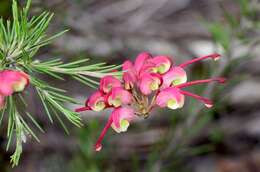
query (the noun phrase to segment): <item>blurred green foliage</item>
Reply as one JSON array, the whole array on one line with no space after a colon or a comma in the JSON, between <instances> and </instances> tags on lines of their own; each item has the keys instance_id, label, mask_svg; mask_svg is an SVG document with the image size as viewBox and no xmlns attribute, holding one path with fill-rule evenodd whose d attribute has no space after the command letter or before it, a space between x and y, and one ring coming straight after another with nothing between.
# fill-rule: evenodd
<instances>
[{"instance_id":1,"label":"blurred green foliage","mask_svg":"<svg viewBox=\"0 0 260 172\"><path fill-rule=\"evenodd\" d=\"M70 171L83 172L89 171L90 172L95 172L102 171L102 163L106 160L104 156L104 152L98 153L94 152L93 145L94 141L96 140L96 136L98 136L99 132L102 128L100 126L98 121L96 120L91 120L93 121L89 121L87 126L78 130L77 129L78 137L77 136L78 140L79 151L74 153L76 154L75 155L72 160L70 164Z\"/></svg>"}]
</instances>

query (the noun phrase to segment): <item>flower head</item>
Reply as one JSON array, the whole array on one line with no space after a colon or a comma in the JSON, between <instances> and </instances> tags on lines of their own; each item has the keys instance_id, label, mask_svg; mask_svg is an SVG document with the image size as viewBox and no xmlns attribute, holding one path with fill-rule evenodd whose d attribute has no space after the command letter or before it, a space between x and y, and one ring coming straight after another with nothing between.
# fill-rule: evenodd
<instances>
[{"instance_id":1,"label":"flower head","mask_svg":"<svg viewBox=\"0 0 260 172\"><path fill-rule=\"evenodd\" d=\"M184 88L195 85L212 82L225 83L225 78L212 78L187 82L187 75L184 68L191 64L204 59L210 58L215 60L219 58L219 54L214 54L198 58L196 58L179 65L173 65L171 62L170 57L164 56L159 56L153 57L149 53L145 52L139 54L136 59L134 64L128 60L123 63L123 75L122 82L123 88L121 85L121 81L112 76L106 76L100 80L100 89L90 96L85 105L86 106L75 110L78 112L86 110L100 111L106 108L113 108L112 114L110 116L95 145L95 150L100 151L102 147L102 141L107 131L111 126L117 133L125 132L128 128L132 120L137 116L147 118L154 107L175 109L182 108L184 105L185 96L194 98L202 102L205 106L209 108L213 106L213 102L208 99L192 93L183 90Z\"/></svg>"}]
</instances>

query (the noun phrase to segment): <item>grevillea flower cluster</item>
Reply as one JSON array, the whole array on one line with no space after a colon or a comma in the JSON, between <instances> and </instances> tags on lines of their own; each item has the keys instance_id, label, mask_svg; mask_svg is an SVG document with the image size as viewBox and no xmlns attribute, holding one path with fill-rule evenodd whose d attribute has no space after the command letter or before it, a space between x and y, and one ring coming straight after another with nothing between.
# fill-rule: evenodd
<instances>
[{"instance_id":1,"label":"grevillea flower cluster","mask_svg":"<svg viewBox=\"0 0 260 172\"><path fill-rule=\"evenodd\" d=\"M220 83L224 83L225 79L220 77L195 81L187 82L187 75L184 69L189 65L204 59L210 58L214 60L219 59L220 55L218 54L213 54L188 61L179 65L175 65L169 56L156 56L154 57L148 53L145 52L138 55L134 63L128 60L123 63L123 76L121 81L113 76L105 76L100 81L100 88L87 99L84 107L76 109L77 112L88 110L97 111L101 111L107 108L112 108L113 110L102 132L95 145L95 150L99 152L102 148L102 141L107 131L111 127L118 133L127 131L127 129L134 118L139 117L147 118L149 114L155 107L175 109L182 108L185 101L185 96L192 97L202 102L205 106L209 108L213 106L212 101L208 99L184 90L182 89L190 86L215 81Z\"/></svg>"},{"instance_id":2,"label":"grevillea flower cluster","mask_svg":"<svg viewBox=\"0 0 260 172\"><path fill-rule=\"evenodd\" d=\"M13 93L23 91L25 88L29 83L29 76L25 73L21 71L13 70L4 70L0 71L0 110L4 107L5 101L5 97L8 96L12 95Z\"/></svg>"}]
</instances>

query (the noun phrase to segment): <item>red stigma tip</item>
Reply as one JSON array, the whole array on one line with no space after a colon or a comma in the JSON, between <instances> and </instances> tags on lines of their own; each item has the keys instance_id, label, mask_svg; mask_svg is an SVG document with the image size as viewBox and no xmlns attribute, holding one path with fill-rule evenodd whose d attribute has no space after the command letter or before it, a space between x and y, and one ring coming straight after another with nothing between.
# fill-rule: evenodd
<instances>
[{"instance_id":1,"label":"red stigma tip","mask_svg":"<svg viewBox=\"0 0 260 172\"><path fill-rule=\"evenodd\" d=\"M217 54L213 54L212 53L211 58L216 61L219 60L220 56L221 58L221 55L216 53Z\"/></svg>"},{"instance_id":2,"label":"red stigma tip","mask_svg":"<svg viewBox=\"0 0 260 172\"><path fill-rule=\"evenodd\" d=\"M204 105L208 108L212 108L213 107L213 103L208 103Z\"/></svg>"},{"instance_id":3,"label":"red stigma tip","mask_svg":"<svg viewBox=\"0 0 260 172\"><path fill-rule=\"evenodd\" d=\"M95 147L95 151L97 152L101 151L102 147L102 145L100 144L96 144Z\"/></svg>"},{"instance_id":4,"label":"red stigma tip","mask_svg":"<svg viewBox=\"0 0 260 172\"><path fill-rule=\"evenodd\" d=\"M218 82L223 84L226 83L226 78L220 78L219 77Z\"/></svg>"}]
</instances>

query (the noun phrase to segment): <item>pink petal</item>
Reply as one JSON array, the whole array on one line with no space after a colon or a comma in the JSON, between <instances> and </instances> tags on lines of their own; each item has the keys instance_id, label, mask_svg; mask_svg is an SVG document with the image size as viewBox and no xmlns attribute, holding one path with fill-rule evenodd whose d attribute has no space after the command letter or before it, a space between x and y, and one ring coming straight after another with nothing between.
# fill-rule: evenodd
<instances>
[{"instance_id":1,"label":"pink petal","mask_svg":"<svg viewBox=\"0 0 260 172\"><path fill-rule=\"evenodd\" d=\"M99 111L103 110L106 106L106 104L104 96L102 92L101 91L97 91L93 93L86 102L86 107L90 107L91 109L95 111Z\"/></svg>"},{"instance_id":2,"label":"pink petal","mask_svg":"<svg viewBox=\"0 0 260 172\"><path fill-rule=\"evenodd\" d=\"M134 67L137 73L139 73L141 70L143 66L147 60L152 58L152 57L149 53L145 52L141 53L137 56L137 57L134 64Z\"/></svg>"},{"instance_id":3,"label":"pink petal","mask_svg":"<svg viewBox=\"0 0 260 172\"><path fill-rule=\"evenodd\" d=\"M149 62L154 64L156 68L157 73L158 73L162 74L166 72L170 69L171 65L171 62L170 57L166 56L157 56L149 60Z\"/></svg>"},{"instance_id":4,"label":"pink petal","mask_svg":"<svg viewBox=\"0 0 260 172\"><path fill-rule=\"evenodd\" d=\"M1 82L0 88L0 92L1 94L6 96L10 95L14 92L23 91L25 87L29 84L29 76L23 72L21 71L9 70L5 70L0 72L0 84Z\"/></svg>"},{"instance_id":5,"label":"pink petal","mask_svg":"<svg viewBox=\"0 0 260 172\"><path fill-rule=\"evenodd\" d=\"M177 88L171 87L167 87L169 88L166 88L160 92L157 96L156 100L156 104L161 107L167 107L169 102L169 101L174 100L172 101L176 101L176 108L174 108L172 109L181 108L183 106L184 102L184 96L181 94L179 89Z\"/></svg>"},{"instance_id":6,"label":"pink petal","mask_svg":"<svg viewBox=\"0 0 260 172\"><path fill-rule=\"evenodd\" d=\"M120 87L116 87L112 89L110 94L108 98L108 103L111 105L113 105L117 107L123 105L123 104L127 105L125 104L130 104L132 100L132 96L131 93L124 89ZM120 102L115 102L115 101L119 101ZM118 105L115 104L117 103Z\"/></svg>"},{"instance_id":7,"label":"pink petal","mask_svg":"<svg viewBox=\"0 0 260 172\"><path fill-rule=\"evenodd\" d=\"M1 94L5 96L9 96L9 95L13 94L13 90L11 84L4 82L0 79L1 84L0 85L0 94Z\"/></svg>"},{"instance_id":8,"label":"pink petal","mask_svg":"<svg viewBox=\"0 0 260 172\"><path fill-rule=\"evenodd\" d=\"M108 120L97 141L95 145L95 149L96 151L100 151L102 148L102 142L104 138L104 137L108 130L111 126L119 132L122 132L126 130L122 130L121 126L120 124L122 120L126 120L130 122L135 116L134 115L134 110L132 108L126 107L115 108Z\"/></svg>"},{"instance_id":9,"label":"pink petal","mask_svg":"<svg viewBox=\"0 0 260 172\"><path fill-rule=\"evenodd\" d=\"M123 78L126 90L127 89L129 89L133 87L135 82L136 82L136 72L133 65L131 61L128 60L124 62L122 68L124 69L122 70L126 72L123 73Z\"/></svg>"},{"instance_id":10,"label":"pink petal","mask_svg":"<svg viewBox=\"0 0 260 172\"><path fill-rule=\"evenodd\" d=\"M164 88L168 87L172 84L176 85L175 86L186 82L187 81L187 77L186 73L183 68L179 67L172 67L169 71L162 76L163 81L162 88Z\"/></svg>"},{"instance_id":11,"label":"pink petal","mask_svg":"<svg viewBox=\"0 0 260 172\"><path fill-rule=\"evenodd\" d=\"M161 82L161 78L159 74L151 73L145 73L145 75L144 73L140 79L140 83L139 86L140 90L144 95L148 95L152 93L152 91L154 91L158 89L159 89Z\"/></svg>"},{"instance_id":12,"label":"pink petal","mask_svg":"<svg viewBox=\"0 0 260 172\"><path fill-rule=\"evenodd\" d=\"M121 87L121 83L120 80L119 80L113 76L109 76L111 75L107 76L106 76L101 79L100 84L100 90L104 92L105 93L106 93L110 92L113 87Z\"/></svg>"},{"instance_id":13,"label":"pink petal","mask_svg":"<svg viewBox=\"0 0 260 172\"><path fill-rule=\"evenodd\" d=\"M134 110L132 108L128 107L119 107L121 108L116 108L112 113L112 117L113 121L112 126L114 126L116 130L120 132L122 130L120 130L122 126L120 125L122 120L125 120L129 122L134 119L135 115L134 114Z\"/></svg>"},{"instance_id":14,"label":"pink petal","mask_svg":"<svg viewBox=\"0 0 260 172\"><path fill-rule=\"evenodd\" d=\"M146 61L146 62L141 69L138 74L138 78L140 79L144 74L151 73L157 73L157 69L155 64L150 62L151 61Z\"/></svg>"}]
</instances>

